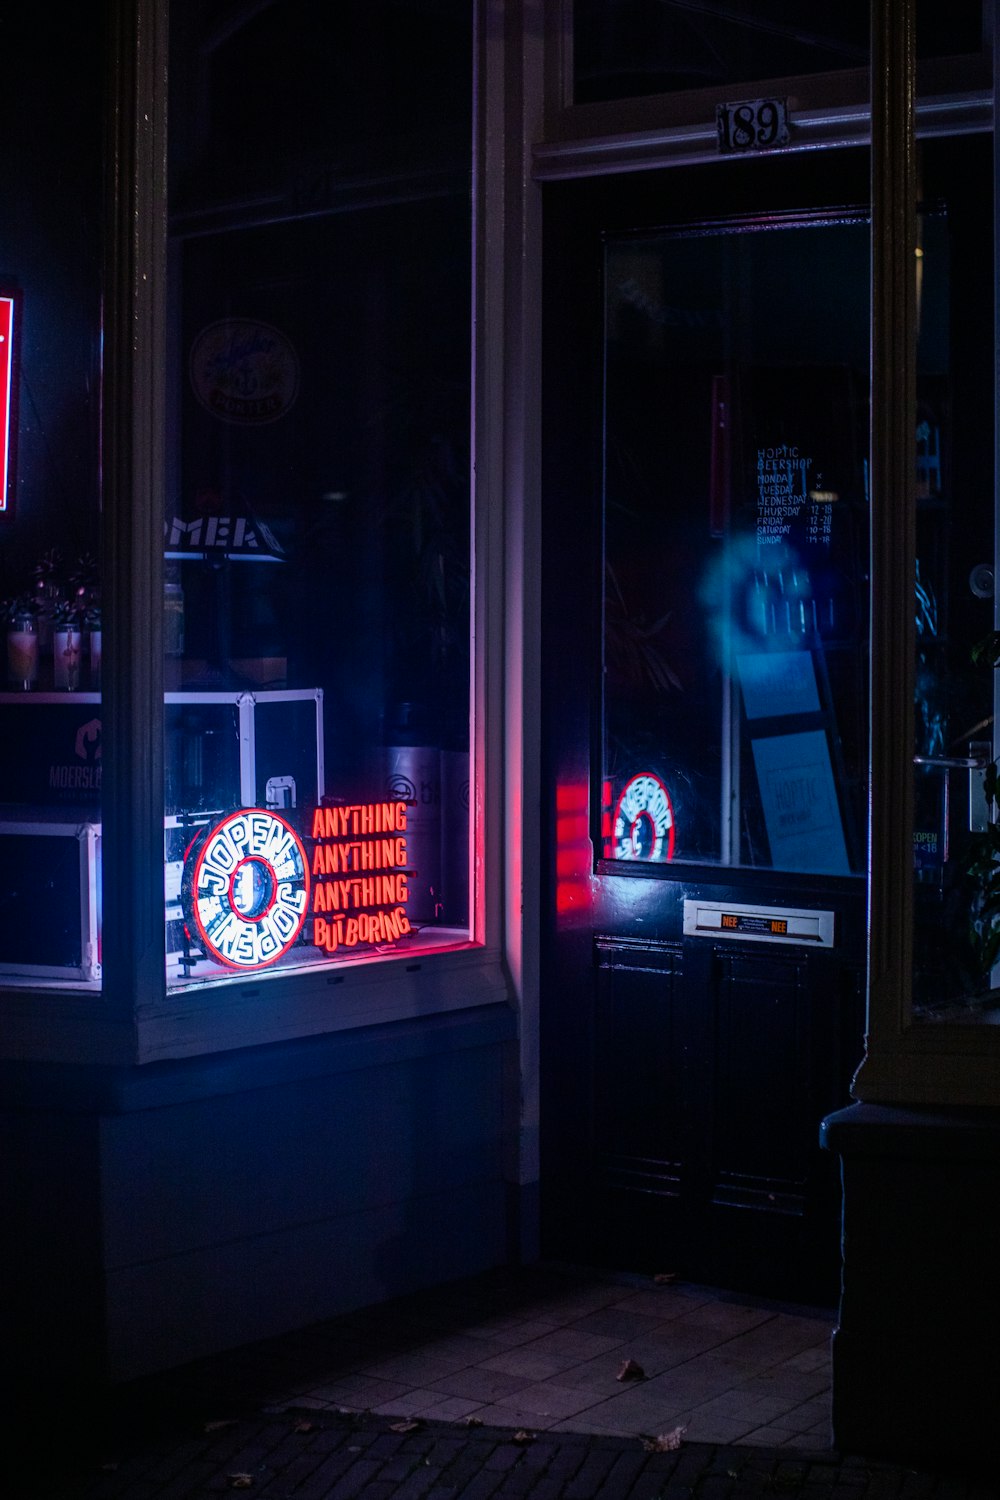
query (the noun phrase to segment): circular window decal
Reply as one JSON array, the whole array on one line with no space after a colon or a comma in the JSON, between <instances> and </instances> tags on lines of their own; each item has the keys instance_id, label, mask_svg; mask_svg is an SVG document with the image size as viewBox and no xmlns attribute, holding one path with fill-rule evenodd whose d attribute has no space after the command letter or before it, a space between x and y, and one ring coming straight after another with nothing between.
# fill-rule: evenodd
<instances>
[{"instance_id":1,"label":"circular window decal","mask_svg":"<svg viewBox=\"0 0 1000 1500\"><path fill-rule=\"evenodd\" d=\"M257 969L276 961L296 942L306 919L309 896L309 867L307 854L299 835L283 818L267 809L242 809L201 831L192 843L185 858L181 898L189 930L201 940L207 956L233 969Z\"/></svg>"},{"instance_id":2,"label":"circular window decal","mask_svg":"<svg viewBox=\"0 0 1000 1500\"><path fill-rule=\"evenodd\" d=\"M270 423L286 415L296 400L299 383L299 360L290 339L277 328L253 319L229 318L210 324L196 336L190 354L190 376L192 387L199 402L219 420L236 425L253 426Z\"/></svg>"},{"instance_id":3,"label":"circular window decal","mask_svg":"<svg viewBox=\"0 0 1000 1500\"><path fill-rule=\"evenodd\" d=\"M675 827L672 803L665 784L654 773L639 773L626 782L614 810L612 858L623 860L659 861L671 859L674 851Z\"/></svg>"}]
</instances>

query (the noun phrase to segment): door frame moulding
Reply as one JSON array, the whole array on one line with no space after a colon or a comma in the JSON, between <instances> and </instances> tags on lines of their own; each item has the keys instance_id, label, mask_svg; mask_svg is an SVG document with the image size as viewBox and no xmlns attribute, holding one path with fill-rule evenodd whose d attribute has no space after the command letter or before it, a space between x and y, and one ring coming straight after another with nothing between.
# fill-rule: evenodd
<instances>
[{"instance_id":1,"label":"door frame moulding","mask_svg":"<svg viewBox=\"0 0 1000 1500\"><path fill-rule=\"evenodd\" d=\"M546 139L533 147L533 175L538 182L557 181L614 173L732 160L719 152L715 118L703 122L613 134ZM791 118L793 137L791 143L768 154L777 155L869 145L871 134L871 116L867 103L795 112ZM986 132L991 129L993 110L992 93L979 89L972 94L921 99L916 106L916 133L918 138Z\"/></svg>"}]
</instances>

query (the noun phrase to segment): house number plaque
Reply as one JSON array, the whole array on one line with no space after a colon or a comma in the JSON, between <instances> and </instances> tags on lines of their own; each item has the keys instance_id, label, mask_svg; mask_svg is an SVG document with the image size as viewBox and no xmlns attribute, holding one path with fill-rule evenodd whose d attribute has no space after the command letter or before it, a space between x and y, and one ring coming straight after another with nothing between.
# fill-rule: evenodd
<instances>
[{"instance_id":1,"label":"house number plaque","mask_svg":"<svg viewBox=\"0 0 1000 1500\"><path fill-rule=\"evenodd\" d=\"M726 154L767 150L788 144L790 137L786 99L763 98L754 100L733 102L717 105L716 116L720 152Z\"/></svg>"}]
</instances>

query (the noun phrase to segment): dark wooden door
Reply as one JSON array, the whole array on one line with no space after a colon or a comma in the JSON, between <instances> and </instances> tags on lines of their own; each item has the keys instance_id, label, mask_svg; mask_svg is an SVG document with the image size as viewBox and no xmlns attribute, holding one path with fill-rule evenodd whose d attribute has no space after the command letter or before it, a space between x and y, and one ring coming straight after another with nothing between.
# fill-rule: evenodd
<instances>
[{"instance_id":1,"label":"dark wooden door","mask_svg":"<svg viewBox=\"0 0 1000 1500\"><path fill-rule=\"evenodd\" d=\"M550 858L542 1001L542 1243L546 1254L800 1301L834 1301L839 1267L839 1188L817 1136L823 1114L845 1103L862 1050L865 932L867 401L868 297L865 153L845 152L803 165L791 158L650 173L546 188L543 543L544 835Z\"/></svg>"}]
</instances>

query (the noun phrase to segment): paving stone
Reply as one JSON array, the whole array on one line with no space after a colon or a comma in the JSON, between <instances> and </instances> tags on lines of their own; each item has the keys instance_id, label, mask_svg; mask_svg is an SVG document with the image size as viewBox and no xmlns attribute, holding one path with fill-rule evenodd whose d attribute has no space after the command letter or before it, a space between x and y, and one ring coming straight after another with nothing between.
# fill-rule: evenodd
<instances>
[{"instance_id":1,"label":"paving stone","mask_svg":"<svg viewBox=\"0 0 1000 1500\"><path fill-rule=\"evenodd\" d=\"M531 1380L497 1371L492 1371L479 1368L470 1368L454 1372L449 1376L431 1383L428 1389L442 1394L478 1399L484 1403L496 1401L499 1397L513 1394L531 1384Z\"/></svg>"},{"instance_id":2,"label":"paving stone","mask_svg":"<svg viewBox=\"0 0 1000 1500\"><path fill-rule=\"evenodd\" d=\"M482 1404L479 1400L459 1397L442 1397L439 1392L412 1393L428 1397L428 1403L414 1408L413 1415L431 1418L442 1421L461 1421L471 1415L478 1413Z\"/></svg>"},{"instance_id":3,"label":"paving stone","mask_svg":"<svg viewBox=\"0 0 1000 1500\"><path fill-rule=\"evenodd\" d=\"M620 1307L612 1306L602 1308L579 1318L572 1325L573 1331L600 1336L619 1342L629 1341L654 1333L659 1325L659 1319Z\"/></svg>"},{"instance_id":4,"label":"paving stone","mask_svg":"<svg viewBox=\"0 0 1000 1500\"><path fill-rule=\"evenodd\" d=\"M793 1371L782 1366L774 1369L759 1371L738 1383L734 1382L734 1388L756 1396L775 1397L784 1401L789 1411L829 1390L829 1377L826 1371Z\"/></svg>"},{"instance_id":5,"label":"paving stone","mask_svg":"<svg viewBox=\"0 0 1000 1500\"><path fill-rule=\"evenodd\" d=\"M594 1500L615 1462L615 1454L595 1448L587 1456L572 1480L568 1481L563 1492L566 1500Z\"/></svg>"},{"instance_id":6,"label":"paving stone","mask_svg":"<svg viewBox=\"0 0 1000 1500\"><path fill-rule=\"evenodd\" d=\"M563 1387L556 1382L543 1382L528 1386L509 1396L496 1398L495 1408L516 1408L519 1414L530 1415L532 1419L541 1418L561 1419L576 1414L594 1403L590 1393Z\"/></svg>"},{"instance_id":7,"label":"paving stone","mask_svg":"<svg viewBox=\"0 0 1000 1500\"><path fill-rule=\"evenodd\" d=\"M412 1350L366 1364L363 1369L365 1375L395 1382L402 1382L409 1386L424 1386L453 1372L456 1367L455 1358L437 1357L420 1350Z\"/></svg>"},{"instance_id":8,"label":"paving stone","mask_svg":"<svg viewBox=\"0 0 1000 1500\"><path fill-rule=\"evenodd\" d=\"M511 1345L497 1338L472 1336L469 1332L463 1330L428 1339L420 1351L427 1356L445 1360L456 1368L464 1368L480 1364L487 1359L500 1356L507 1352Z\"/></svg>"},{"instance_id":9,"label":"paving stone","mask_svg":"<svg viewBox=\"0 0 1000 1500\"><path fill-rule=\"evenodd\" d=\"M709 1293L673 1285L658 1288L644 1289L628 1293L612 1305L628 1311L641 1313L661 1321L671 1320L691 1313L694 1308L717 1301L716 1297Z\"/></svg>"},{"instance_id":10,"label":"paving stone","mask_svg":"<svg viewBox=\"0 0 1000 1500\"><path fill-rule=\"evenodd\" d=\"M404 1394L368 1408L378 1415L392 1416L397 1419L412 1418L422 1414L425 1408L441 1400L440 1393L415 1389L409 1389Z\"/></svg>"},{"instance_id":11,"label":"paving stone","mask_svg":"<svg viewBox=\"0 0 1000 1500\"><path fill-rule=\"evenodd\" d=\"M366 1409L372 1406L404 1395L411 1386L407 1383L390 1381L359 1373L355 1373L328 1385L317 1386L309 1393L315 1398L355 1409Z\"/></svg>"},{"instance_id":12,"label":"paving stone","mask_svg":"<svg viewBox=\"0 0 1000 1500\"><path fill-rule=\"evenodd\" d=\"M429 1465L423 1465L413 1471L409 1477L395 1488L395 1500L424 1500L428 1493L440 1479L440 1471Z\"/></svg>"},{"instance_id":13,"label":"paving stone","mask_svg":"<svg viewBox=\"0 0 1000 1500\"><path fill-rule=\"evenodd\" d=\"M558 1419L521 1409L515 1404L501 1406L500 1404L480 1406L475 1414L477 1419L489 1426L506 1428L510 1431L525 1429L534 1432L544 1431L554 1426Z\"/></svg>"},{"instance_id":14,"label":"paving stone","mask_svg":"<svg viewBox=\"0 0 1000 1500\"><path fill-rule=\"evenodd\" d=\"M468 1336L513 1347L553 1333L553 1324L549 1321L525 1318L513 1313L508 1315L491 1318L464 1326L463 1332Z\"/></svg>"},{"instance_id":15,"label":"paving stone","mask_svg":"<svg viewBox=\"0 0 1000 1500\"><path fill-rule=\"evenodd\" d=\"M685 1313L674 1325L680 1330L689 1327L711 1330L728 1338L735 1337L773 1321L777 1314L762 1308L732 1302L710 1301L699 1305Z\"/></svg>"},{"instance_id":16,"label":"paving stone","mask_svg":"<svg viewBox=\"0 0 1000 1500\"><path fill-rule=\"evenodd\" d=\"M719 1443L728 1444L740 1441L747 1430L747 1421L731 1420L727 1421L720 1418L700 1418L696 1412L687 1425L687 1435L688 1440L706 1443Z\"/></svg>"}]
</instances>

